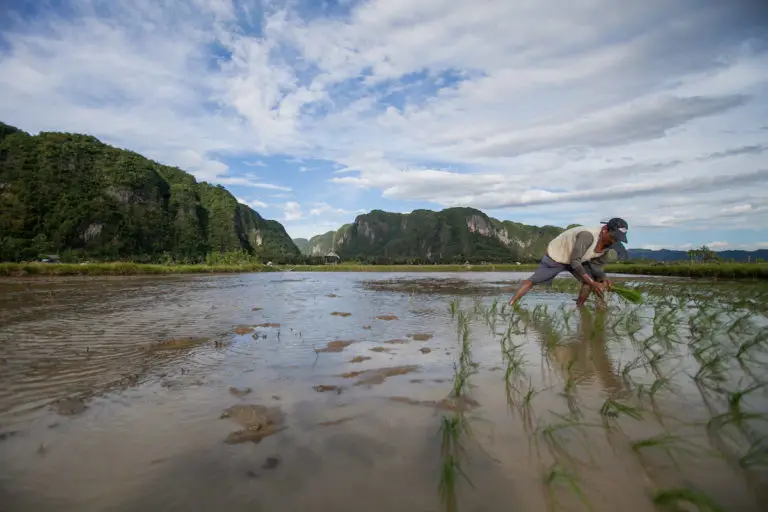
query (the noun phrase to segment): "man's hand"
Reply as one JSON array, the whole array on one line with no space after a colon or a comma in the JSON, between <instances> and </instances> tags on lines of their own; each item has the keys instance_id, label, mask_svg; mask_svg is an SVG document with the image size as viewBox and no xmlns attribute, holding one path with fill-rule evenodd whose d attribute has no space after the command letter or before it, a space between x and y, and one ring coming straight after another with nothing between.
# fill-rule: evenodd
<instances>
[{"instance_id":1,"label":"man's hand","mask_svg":"<svg viewBox=\"0 0 768 512\"><path fill-rule=\"evenodd\" d=\"M604 279L602 282L604 289L609 291L613 289L613 282L608 279Z\"/></svg>"},{"instance_id":2,"label":"man's hand","mask_svg":"<svg viewBox=\"0 0 768 512\"><path fill-rule=\"evenodd\" d=\"M599 297L603 296L604 287L602 283L598 282L590 277L585 276L585 281L593 290Z\"/></svg>"}]
</instances>

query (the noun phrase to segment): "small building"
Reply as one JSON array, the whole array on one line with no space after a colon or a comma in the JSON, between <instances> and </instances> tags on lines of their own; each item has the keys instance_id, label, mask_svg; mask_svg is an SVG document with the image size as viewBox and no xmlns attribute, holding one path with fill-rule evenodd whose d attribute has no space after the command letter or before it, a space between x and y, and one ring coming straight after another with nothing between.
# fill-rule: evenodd
<instances>
[{"instance_id":1,"label":"small building","mask_svg":"<svg viewBox=\"0 0 768 512\"><path fill-rule=\"evenodd\" d=\"M339 263L341 259L340 258L334 251L330 251L329 253L324 256L324 263L327 264L335 264Z\"/></svg>"}]
</instances>

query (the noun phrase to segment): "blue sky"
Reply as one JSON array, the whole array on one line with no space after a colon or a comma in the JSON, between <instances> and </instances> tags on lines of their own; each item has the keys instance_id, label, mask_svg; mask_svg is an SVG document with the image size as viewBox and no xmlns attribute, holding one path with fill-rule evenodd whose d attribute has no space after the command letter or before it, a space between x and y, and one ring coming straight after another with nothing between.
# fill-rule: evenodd
<instances>
[{"instance_id":1,"label":"blue sky","mask_svg":"<svg viewBox=\"0 0 768 512\"><path fill-rule=\"evenodd\" d=\"M617 215L630 222L629 247L682 248L707 244L716 249L768 247L768 7L762 1L651 0L618 4L611 0L533 1L380 0L376 1L244 0L110 1L102 0L3 1L0 14L0 120L29 131L54 130L83 132L191 172L200 180L222 184L265 217L281 221L293 237L307 237L335 228L374 208L405 213L417 208L476 207L496 217L539 225L595 224Z\"/></svg>"}]
</instances>

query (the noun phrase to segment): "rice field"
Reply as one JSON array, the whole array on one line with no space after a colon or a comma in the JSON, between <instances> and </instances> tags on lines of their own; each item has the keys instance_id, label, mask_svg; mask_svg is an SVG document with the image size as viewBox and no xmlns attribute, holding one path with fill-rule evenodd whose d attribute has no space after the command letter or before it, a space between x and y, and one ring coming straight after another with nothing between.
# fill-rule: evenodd
<instances>
[{"instance_id":1,"label":"rice field","mask_svg":"<svg viewBox=\"0 0 768 512\"><path fill-rule=\"evenodd\" d=\"M506 304L526 273L255 272L249 273L98 278L9 278L0 281L0 502L8 512L32 510L342 510L438 512L496 510L643 512L678 511L761 511L768 499L768 287L764 281L617 276L614 282L623 292L607 292L604 308L591 298L583 309L575 306L579 285L570 275L533 289L514 309Z\"/></svg>"},{"instance_id":2,"label":"rice field","mask_svg":"<svg viewBox=\"0 0 768 512\"><path fill-rule=\"evenodd\" d=\"M641 305L609 291L609 305L604 310L575 312L573 306L565 303L511 308L499 299L453 298L448 307L456 326L460 355L456 363L451 394L454 399L478 398L470 389L477 366L472 359L473 341L493 337L498 343L502 369L497 380L504 389L510 414L523 425L535 457L551 510L567 509L596 510L593 495L600 496L600 487L584 482L580 476L601 467L615 465L614 457L602 460L599 454L610 451L630 462L648 506L661 510L759 510L768 503L768 423L768 318L768 291L765 287L683 286L664 283L640 283L626 288L643 297ZM439 488L446 511L461 510L456 488L473 485L470 477L462 470L462 443L472 438L472 421L461 407L442 417L443 460ZM588 391L586 372L576 369L585 363L584 353L607 344L610 354L619 354L617 368L591 354L585 358L608 375L603 394ZM739 486L711 486L696 469L703 463L732 476ZM549 291L576 292L575 282L558 279ZM531 339L536 339L540 350L531 351Z\"/></svg>"}]
</instances>

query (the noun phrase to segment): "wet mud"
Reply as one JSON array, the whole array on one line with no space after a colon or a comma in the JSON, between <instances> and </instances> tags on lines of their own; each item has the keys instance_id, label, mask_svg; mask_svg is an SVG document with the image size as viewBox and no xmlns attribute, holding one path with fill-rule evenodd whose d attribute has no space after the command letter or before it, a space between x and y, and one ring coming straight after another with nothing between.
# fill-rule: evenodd
<instances>
[{"instance_id":1,"label":"wet mud","mask_svg":"<svg viewBox=\"0 0 768 512\"><path fill-rule=\"evenodd\" d=\"M338 419L319 422L316 424L319 426L334 426L343 424L355 418L352 417L343 417Z\"/></svg>"},{"instance_id":2,"label":"wet mud","mask_svg":"<svg viewBox=\"0 0 768 512\"><path fill-rule=\"evenodd\" d=\"M249 387L244 388L230 387L229 390L230 394L231 394L238 397L243 397L251 393L252 389Z\"/></svg>"},{"instance_id":3,"label":"wet mud","mask_svg":"<svg viewBox=\"0 0 768 512\"><path fill-rule=\"evenodd\" d=\"M52 409L57 413L63 416L72 416L84 413L88 407L85 403L84 400L78 397L68 397L55 402L52 405Z\"/></svg>"},{"instance_id":4,"label":"wet mud","mask_svg":"<svg viewBox=\"0 0 768 512\"><path fill-rule=\"evenodd\" d=\"M392 339L383 341L383 343L396 345L408 343L410 341L406 339L397 338Z\"/></svg>"},{"instance_id":5,"label":"wet mud","mask_svg":"<svg viewBox=\"0 0 768 512\"><path fill-rule=\"evenodd\" d=\"M388 378L407 374L418 371L419 365L404 365L402 366L388 367L376 369L348 372L340 375L340 377L348 379L357 379L354 386L370 386L384 383Z\"/></svg>"},{"instance_id":6,"label":"wet mud","mask_svg":"<svg viewBox=\"0 0 768 512\"><path fill-rule=\"evenodd\" d=\"M427 341L433 338L433 334L424 333L421 333L417 334L410 334L407 336L415 341Z\"/></svg>"},{"instance_id":7,"label":"wet mud","mask_svg":"<svg viewBox=\"0 0 768 512\"><path fill-rule=\"evenodd\" d=\"M317 385L313 387L315 391L320 393L325 392L335 392L339 395L342 391L342 388L338 386L334 385Z\"/></svg>"},{"instance_id":8,"label":"wet mud","mask_svg":"<svg viewBox=\"0 0 768 512\"><path fill-rule=\"evenodd\" d=\"M236 335L244 335L252 333L255 329L253 327L249 326L237 326L234 331Z\"/></svg>"},{"instance_id":9,"label":"wet mud","mask_svg":"<svg viewBox=\"0 0 768 512\"><path fill-rule=\"evenodd\" d=\"M376 318L380 320L389 321L398 320L398 317L395 315L380 315L376 317Z\"/></svg>"},{"instance_id":10,"label":"wet mud","mask_svg":"<svg viewBox=\"0 0 768 512\"><path fill-rule=\"evenodd\" d=\"M350 363L360 363L369 360L373 359L372 358L367 356L357 356L349 360Z\"/></svg>"},{"instance_id":11,"label":"wet mud","mask_svg":"<svg viewBox=\"0 0 768 512\"><path fill-rule=\"evenodd\" d=\"M334 353L341 352L347 347L353 343L353 341L343 340L335 340L337 341L328 342L326 348L315 349L315 352L322 353L326 353L330 352Z\"/></svg>"},{"instance_id":12,"label":"wet mud","mask_svg":"<svg viewBox=\"0 0 768 512\"><path fill-rule=\"evenodd\" d=\"M333 316L346 317L351 316L351 313L347 312L343 312L335 311L330 314Z\"/></svg>"},{"instance_id":13,"label":"wet mud","mask_svg":"<svg viewBox=\"0 0 768 512\"><path fill-rule=\"evenodd\" d=\"M229 419L240 425L243 429L231 432L224 441L228 444L236 444L246 442L251 442L257 444L266 437L277 433L287 428L284 424L285 417L280 407L249 404L238 404L230 407L222 412L220 419Z\"/></svg>"}]
</instances>

